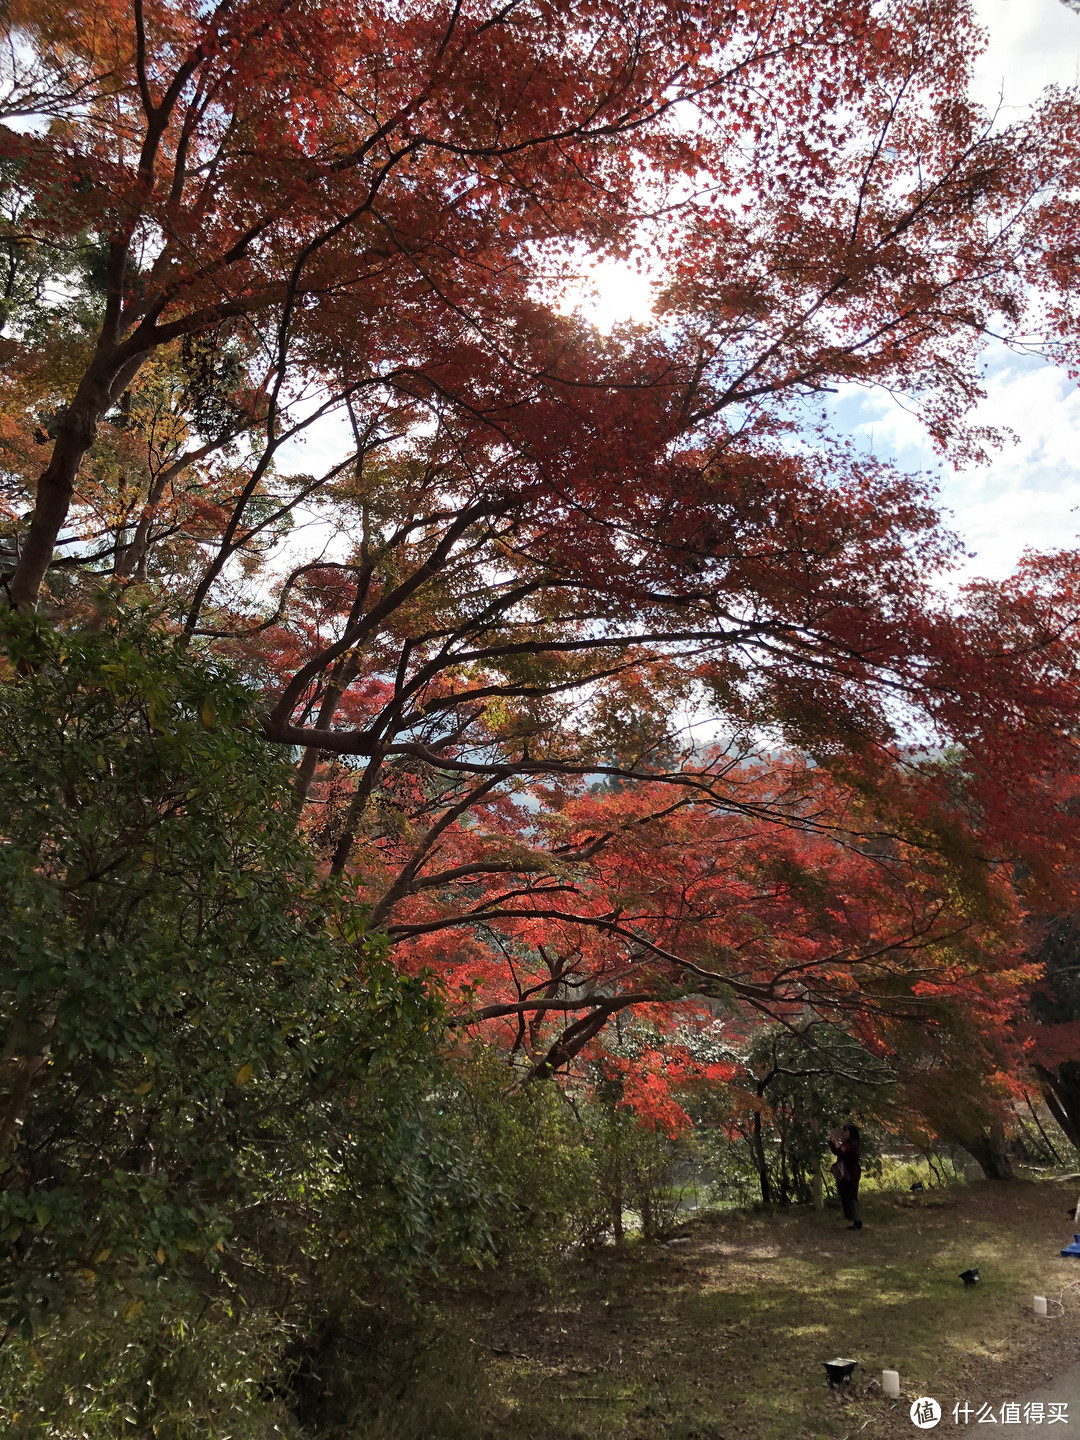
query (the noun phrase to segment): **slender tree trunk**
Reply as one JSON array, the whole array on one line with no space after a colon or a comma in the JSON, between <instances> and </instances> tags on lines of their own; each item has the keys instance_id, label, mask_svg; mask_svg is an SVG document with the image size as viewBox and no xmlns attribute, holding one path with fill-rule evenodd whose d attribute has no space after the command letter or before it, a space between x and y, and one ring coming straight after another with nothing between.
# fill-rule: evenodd
<instances>
[{"instance_id":1,"label":"slender tree trunk","mask_svg":"<svg viewBox=\"0 0 1080 1440\"><path fill-rule=\"evenodd\" d=\"M1044 1100L1051 1115L1071 1144L1080 1151L1080 1121L1064 1102L1064 1097L1060 1090L1053 1071L1037 1065L1035 1069L1040 1081L1040 1087Z\"/></svg>"},{"instance_id":2,"label":"slender tree trunk","mask_svg":"<svg viewBox=\"0 0 1080 1440\"><path fill-rule=\"evenodd\" d=\"M130 542L117 552L114 573L119 580L135 576L140 580L145 578L146 561L149 551L152 526L169 477L169 470L163 468L152 484Z\"/></svg>"},{"instance_id":3,"label":"slender tree trunk","mask_svg":"<svg viewBox=\"0 0 1080 1440\"><path fill-rule=\"evenodd\" d=\"M1025 1102L1049 1155L1054 1163L1061 1164L1061 1157L1049 1136L1046 1132L1031 1100L1030 1094L1024 1090Z\"/></svg>"},{"instance_id":4,"label":"slender tree trunk","mask_svg":"<svg viewBox=\"0 0 1080 1440\"><path fill-rule=\"evenodd\" d=\"M1044 1099L1052 1116L1065 1135L1076 1148L1080 1150L1080 1132L1073 1123L1071 1117L1061 1104L1052 1088L1048 1085L1043 1091Z\"/></svg>"},{"instance_id":5,"label":"slender tree trunk","mask_svg":"<svg viewBox=\"0 0 1080 1440\"><path fill-rule=\"evenodd\" d=\"M814 1158L811 1175L811 1187L813 1208L818 1212L824 1209L824 1198L822 1168L822 1160L819 1150L818 1142L820 1135L820 1119L817 1115L810 1118L809 1126L810 1132L814 1140Z\"/></svg>"},{"instance_id":6,"label":"slender tree trunk","mask_svg":"<svg viewBox=\"0 0 1080 1440\"><path fill-rule=\"evenodd\" d=\"M642 1231L643 1237L647 1240L653 1240L655 1236L655 1229L651 1199L647 1182L644 1181L640 1199L641 1203Z\"/></svg>"},{"instance_id":7,"label":"slender tree trunk","mask_svg":"<svg viewBox=\"0 0 1080 1440\"><path fill-rule=\"evenodd\" d=\"M43 580L54 555L57 539L67 519L80 465L96 437L98 424L114 400L128 387L146 354L122 355L117 347L103 340L82 378L71 403L62 409L57 420L57 433L51 458L39 481L33 515L14 570L7 585L9 601L14 608L25 611L35 609Z\"/></svg>"},{"instance_id":8,"label":"slender tree trunk","mask_svg":"<svg viewBox=\"0 0 1080 1440\"><path fill-rule=\"evenodd\" d=\"M760 1111L756 1111L754 1117L752 1128L751 1147L756 1169L758 1173L762 1202L768 1205L772 1200L771 1185L763 1145L761 1116Z\"/></svg>"},{"instance_id":9,"label":"slender tree trunk","mask_svg":"<svg viewBox=\"0 0 1080 1440\"><path fill-rule=\"evenodd\" d=\"M357 831L368 803L382 764L382 752L372 756L361 777L349 807L344 826L332 859L331 874L336 876L343 873L355 843Z\"/></svg>"},{"instance_id":10,"label":"slender tree trunk","mask_svg":"<svg viewBox=\"0 0 1080 1440\"><path fill-rule=\"evenodd\" d=\"M355 678L358 671L357 661L342 658L334 668L321 703L316 723L319 730L327 729L332 722L343 694ZM293 805L294 814L299 818L307 799L310 787L322 752L310 745L305 751L294 782Z\"/></svg>"},{"instance_id":11,"label":"slender tree trunk","mask_svg":"<svg viewBox=\"0 0 1080 1440\"><path fill-rule=\"evenodd\" d=\"M616 1246L622 1246L625 1238L623 1222L623 1212L624 1202L622 1168L617 1118L613 1126L612 1158L613 1162L613 1188L611 1200L613 1236Z\"/></svg>"}]
</instances>

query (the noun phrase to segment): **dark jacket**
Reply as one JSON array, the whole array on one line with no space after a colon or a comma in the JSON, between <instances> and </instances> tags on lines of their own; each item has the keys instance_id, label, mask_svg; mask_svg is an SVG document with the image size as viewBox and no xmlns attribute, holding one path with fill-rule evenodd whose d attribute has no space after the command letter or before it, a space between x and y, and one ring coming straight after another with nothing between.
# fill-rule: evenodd
<instances>
[{"instance_id":1,"label":"dark jacket","mask_svg":"<svg viewBox=\"0 0 1080 1440\"><path fill-rule=\"evenodd\" d=\"M849 1139L837 1144L830 1140L830 1147L837 1157L838 1164L832 1168L838 1184L857 1186L861 1178L861 1148L859 1142ZM843 1166L843 1177L837 1174L838 1166Z\"/></svg>"}]
</instances>

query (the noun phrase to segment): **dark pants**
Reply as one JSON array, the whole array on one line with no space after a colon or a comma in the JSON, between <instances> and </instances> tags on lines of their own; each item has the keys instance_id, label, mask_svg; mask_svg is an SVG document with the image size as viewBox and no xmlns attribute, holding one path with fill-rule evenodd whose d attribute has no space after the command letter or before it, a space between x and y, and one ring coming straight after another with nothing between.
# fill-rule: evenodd
<instances>
[{"instance_id":1,"label":"dark pants","mask_svg":"<svg viewBox=\"0 0 1080 1440\"><path fill-rule=\"evenodd\" d=\"M845 1218L851 1223L861 1227L861 1214L858 1196L858 1181L854 1182L838 1182L837 1188Z\"/></svg>"}]
</instances>

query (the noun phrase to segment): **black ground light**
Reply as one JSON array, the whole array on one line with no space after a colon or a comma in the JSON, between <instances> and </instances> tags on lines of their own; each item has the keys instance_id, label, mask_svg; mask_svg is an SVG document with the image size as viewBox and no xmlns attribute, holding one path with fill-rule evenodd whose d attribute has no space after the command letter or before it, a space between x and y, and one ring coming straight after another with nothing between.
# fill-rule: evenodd
<instances>
[{"instance_id":1,"label":"black ground light","mask_svg":"<svg viewBox=\"0 0 1080 1440\"><path fill-rule=\"evenodd\" d=\"M853 1372L858 1362L852 1359L837 1358L832 1360L822 1362L826 1368L829 1387L834 1388L851 1383Z\"/></svg>"},{"instance_id":2,"label":"black ground light","mask_svg":"<svg viewBox=\"0 0 1080 1440\"><path fill-rule=\"evenodd\" d=\"M980 1276L978 1267L973 1267L960 1273L960 1277L963 1281L965 1288L970 1288L975 1286L980 1283Z\"/></svg>"}]
</instances>

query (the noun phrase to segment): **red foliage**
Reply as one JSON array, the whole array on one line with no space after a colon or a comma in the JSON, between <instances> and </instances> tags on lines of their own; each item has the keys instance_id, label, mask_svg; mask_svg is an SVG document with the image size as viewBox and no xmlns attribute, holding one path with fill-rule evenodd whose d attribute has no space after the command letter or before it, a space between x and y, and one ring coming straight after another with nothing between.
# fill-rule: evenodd
<instances>
[{"instance_id":1,"label":"red foliage","mask_svg":"<svg viewBox=\"0 0 1080 1440\"><path fill-rule=\"evenodd\" d=\"M45 133L0 129L0 154L26 189L19 244L73 249L91 235L106 267L98 331L58 355L32 326L11 341L0 438L18 498L33 467L29 416L55 410L54 440L6 584L13 604L33 605L64 530L99 548L63 562L141 586L183 613L184 633L241 665L266 692L265 735L304 750L295 800L308 832L409 967L434 971L467 1013L545 1076L590 1052L611 1016L636 1008L672 1037L661 1059L636 1067L632 1102L664 1126L680 1028L727 1015L818 1016L849 1026L871 1050L897 1052L902 1025L960 1006L977 1035L1000 1029L1022 989L1015 935L1026 903L1069 903L1075 886L1078 556L1030 557L1008 585L977 584L950 602L939 584L956 551L925 486L797 421L808 394L846 382L905 392L954 459L977 454L988 438L966 425L987 333L1026 338L1042 306L1069 352L1077 135L1072 96L1058 95L1022 124L994 123L965 94L979 38L966 0L805 1L559 0L494 10L485 4L164 0L133 6L14 0L5 13L21 58L9 107L54 117ZM199 338L236 344L244 360L228 439L199 437L192 400L176 398L177 454L150 440L147 484L132 481L137 417L105 418ZM546 303L580 249L655 264L661 325L600 333ZM347 423L350 451L316 475L287 473L289 444L319 416ZM298 517L332 535L309 555L270 540ZM113 495L104 440L121 456Z\"/></svg>"}]
</instances>

